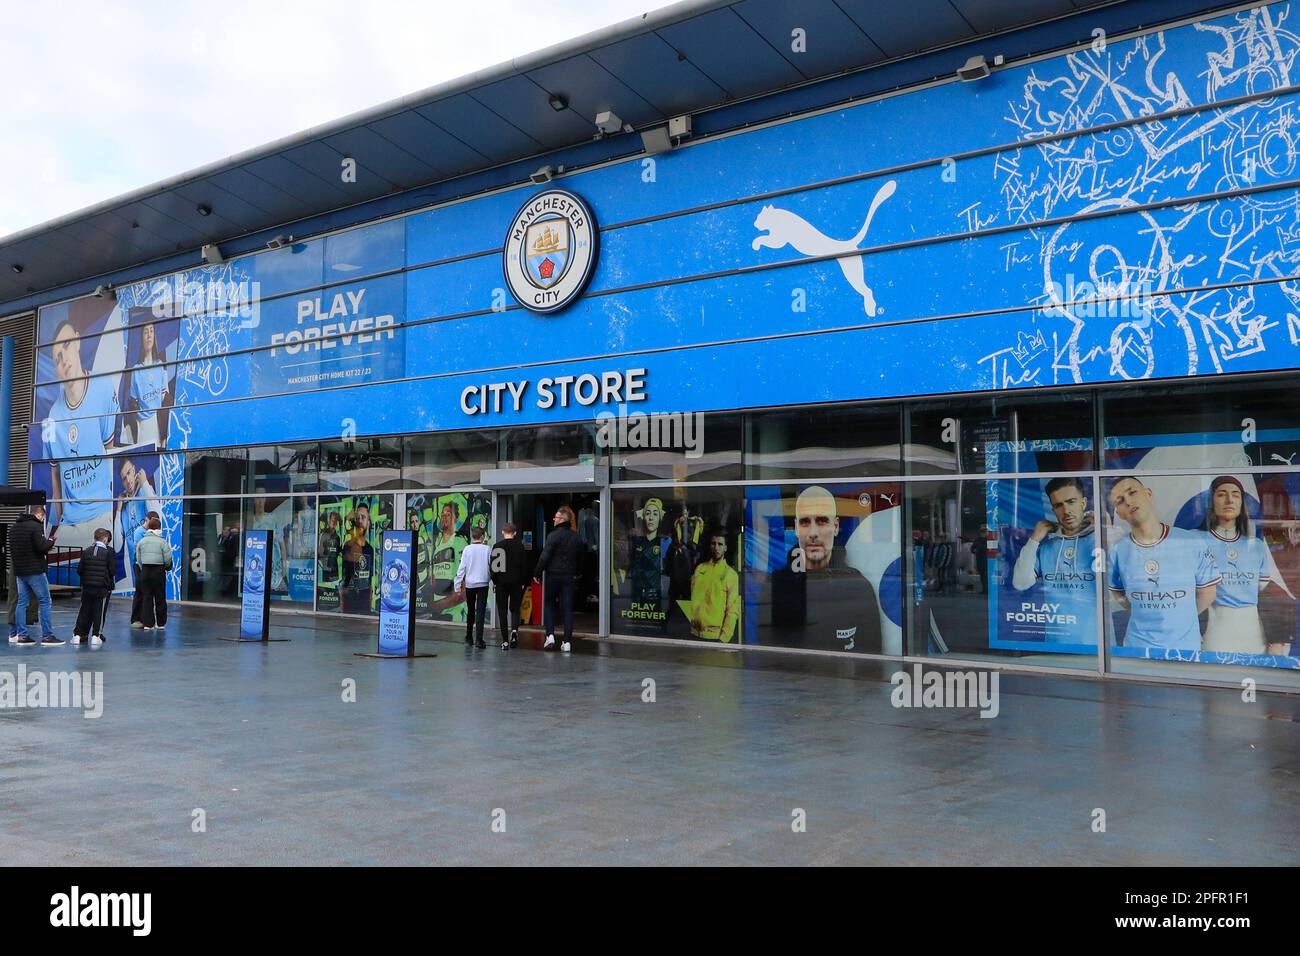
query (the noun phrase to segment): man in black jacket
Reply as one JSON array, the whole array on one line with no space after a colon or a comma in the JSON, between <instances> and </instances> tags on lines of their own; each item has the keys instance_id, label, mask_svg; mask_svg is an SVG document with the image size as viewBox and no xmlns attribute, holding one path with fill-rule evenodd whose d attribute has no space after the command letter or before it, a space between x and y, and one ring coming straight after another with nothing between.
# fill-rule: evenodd
<instances>
[{"instance_id":1,"label":"man in black jacket","mask_svg":"<svg viewBox=\"0 0 1300 956\"><path fill-rule=\"evenodd\" d=\"M512 647L517 647L522 599L526 583L524 567L524 554L521 542L517 541L515 524L507 523L502 528L502 539L493 546L490 565L491 580L495 588L497 617L503 650Z\"/></svg>"},{"instance_id":2,"label":"man in black jacket","mask_svg":"<svg viewBox=\"0 0 1300 956\"><path fill-rule=\"evenodd\" d=\"M29 603L33 598L39 603L39 616L43 638L41 645L58 646L64 644L54 633L51 614L51 602L47 576L47 555L54 545L53 539L46 538L44 532L45 506L32 506L29 513L20 516L11 529L10 544L19 593L15 624L16 636L10 641L19 646L33 646L37 643L27 635L26 612Z\"/></svg>"},{"instance_id":3,"label":"man in black jacket","mask_svg":"<svg viewBox=\"0 0 1300 956\"><path fill-rule=\"evenodd\" d=\"M581 539L571 526L574 522L574 513L568 505L562 505L557 511L553 520L555 527L548 536L534 572L534 579L540 581L545 572L545 589L544 626L546 633L544 650L552 649L555 645L554 610L558 604L564 612L564 640L560 649L564 652L571 651L575 576L579 573L583 548Z\"/></svg>"},{"instance_id":4,"label":"man in black jacket","mask_svg":"<svg viewBox=\"0 0 1300 956\"><path fill-rule=\"evenodd\" d=\"M116 576L116 556L110 545L112 535L107 529L99 528L94 533L94 544L83 550L78 569L78 573L82 595L78 618L74 629L73 644L81 644L88 639L93 647L103 643L102 630Z\"/></svg>"}]
</instances>

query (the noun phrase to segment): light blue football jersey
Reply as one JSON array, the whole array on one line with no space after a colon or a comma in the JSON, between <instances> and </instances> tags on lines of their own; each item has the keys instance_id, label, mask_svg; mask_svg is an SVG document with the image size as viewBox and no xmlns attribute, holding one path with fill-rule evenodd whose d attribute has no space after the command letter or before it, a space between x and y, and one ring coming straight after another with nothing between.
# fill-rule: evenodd
<instances>
[{"instance_id":1,"label":"light blue football jersey","mask_svg":"<svg viewBox=\"0 0 1300 956\"><path fill-rule=\"evenodd\" d=\"M1124 640L1124 647L1199 650L1201 643L1196 596L1197 589L1221 581L1221 575L1202 533L1165 525L1159 541L1149 546L1137 544L1129 534L1116 543L1110 554L1109 586L1112 591L1123 592L1130 604L1131 614Z\"/></svg>"}]
</instances>

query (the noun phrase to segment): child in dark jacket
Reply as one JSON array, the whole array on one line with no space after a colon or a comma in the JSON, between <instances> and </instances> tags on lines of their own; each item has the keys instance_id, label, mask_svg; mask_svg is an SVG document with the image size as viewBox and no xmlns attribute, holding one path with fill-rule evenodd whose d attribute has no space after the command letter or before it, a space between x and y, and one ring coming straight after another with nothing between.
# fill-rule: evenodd
<instances>
[{"instance_id":1,"label":"child in dark jacket","mask_svg":"<svg viewBox=\"0 0 1300 956\"><path fill-rule=\"evenodd\" d=\"M83 551L78 570L82 594L80 610L74 631L73 644L83 644L88 638L92 647L103 643L103 625L106 618L109 599L115 583L116 556L110 545L112 533L102 528L94 532L94 544Z\"/></svg>"}]
</instances>

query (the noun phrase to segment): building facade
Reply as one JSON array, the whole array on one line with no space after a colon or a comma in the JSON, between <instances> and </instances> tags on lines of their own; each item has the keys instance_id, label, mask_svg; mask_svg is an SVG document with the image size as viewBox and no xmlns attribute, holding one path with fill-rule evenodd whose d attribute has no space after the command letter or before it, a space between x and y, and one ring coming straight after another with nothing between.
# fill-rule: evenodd
<instances>
[{"instance_id":1,"label":"building facade","mask_svg":"<svg viewBox=\"0 0 1300 956\"><path fill-rule=\"evenodd\" d=\"M130 590L132 531L155 509L183 561L169 574L170 597L209 604L237 601L242 529L275 530L271 591L281 608L368 617L376 614L378 534L395 527L417 531L416 605L423 619L458 624L465 611L450 582L471 529L513 523L536 556L559 504L570 504L588 553L579 590L579 626L588 632L840 654L954 659L1118 676L1300 688L1296 598L1300 593L1300 274L1295 16L1290 2L1225 11L1003 63L978 82L947 79L785 116L619 159L319 235L284 238L274 249L120 284L109 294L64 299L40 307L29 445L32 485L49 493L65 545L109 527L121 549L119 587Z\"/></svg>"}]
</instances>

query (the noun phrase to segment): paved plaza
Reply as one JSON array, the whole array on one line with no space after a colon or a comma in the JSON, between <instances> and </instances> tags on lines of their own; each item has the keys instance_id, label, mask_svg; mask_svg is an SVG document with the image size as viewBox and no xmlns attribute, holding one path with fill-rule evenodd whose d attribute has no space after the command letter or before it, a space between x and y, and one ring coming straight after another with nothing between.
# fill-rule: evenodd
<instances>
[{"instance_id":1,"label":"paved plaza","mask_svg":"<svg viewBox=\"0 0 1300 956\"><path fill-rule=\"evenodd\" d=\"M243 646L219 640L238 630L235 609L176 608L166 634L131 632L119 603L103 647L0 648L0 670L103 671L103 716L86 720L78 710L0 709L0 860L21 865L468 864L1293 864L1300 856L1300 699L1266 693L1249 705L1234 691L1003 673L997 719L981 719L976 710L895 709L890 703L892 663L586 641L571 655L542 653L531 636L514 652L467 650L453 630L421 629L419 649L437 657L384 662L355 656L374 647L369 627L326 617L273 615L272 635L288 642ZM73 612L58 604L55 625L70 635ZM1106 811L1106 833L1091 829L1097 808ZM806 832L794 832L797 809L806 815ZM347 679L355 680L355 702L344 701ZM654 703L644 702L647 677L653 681Z\"/></svg>"}]
</instances>

